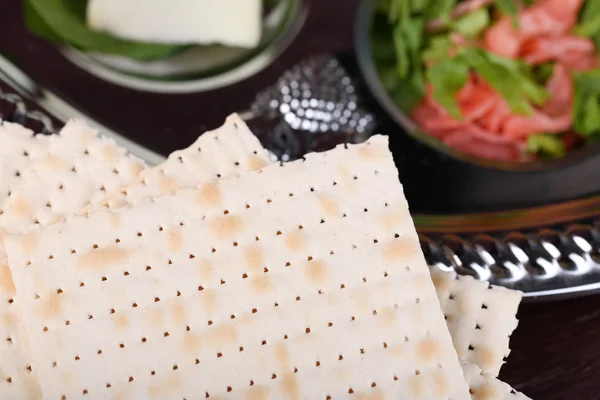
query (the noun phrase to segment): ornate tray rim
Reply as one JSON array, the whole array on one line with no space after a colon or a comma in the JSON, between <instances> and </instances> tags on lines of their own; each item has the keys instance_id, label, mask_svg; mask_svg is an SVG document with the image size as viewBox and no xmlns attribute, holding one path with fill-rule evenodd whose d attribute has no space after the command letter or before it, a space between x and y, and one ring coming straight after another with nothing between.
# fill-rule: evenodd
<instances>
[{"instance_id":1,"label":"ornate tray rim","mask_svg":"<svg viewBox=\"0 0 600 400\"><path fill-rule=\"evenodd\" d=\"M8 84L20 95L28 98L52 115L64 122L72 118L78 118L83 119L91 126L101 131L106 135L111 137L120 145L126 148L133 154L143 159L151 164L156 165L164 161L165 157L115 132L97 121L92 119L64 100L58 95L38 85L22 71L0 53L0 79Z\"/></svg>"}]
</instances>

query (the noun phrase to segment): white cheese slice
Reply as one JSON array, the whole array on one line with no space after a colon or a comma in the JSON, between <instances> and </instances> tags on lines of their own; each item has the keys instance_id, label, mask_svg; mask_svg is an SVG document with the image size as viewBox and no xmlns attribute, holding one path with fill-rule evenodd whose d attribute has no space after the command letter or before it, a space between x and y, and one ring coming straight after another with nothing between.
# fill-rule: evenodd
<instances>
[{"instance_id":1,"label":"white cheese slice","mask_svg":"<svg viewBox=\"0 0 600 400\"><path fill-rule=\"evenodd\" d=\"M239 47L253 47L258 45L261 37L262 13L262 0L90 0L87 11L87 21L90 28L106 32L117 37L130 40L157 43L180 44L212 44L217 43Z\"/></svg>"}]
</instances>

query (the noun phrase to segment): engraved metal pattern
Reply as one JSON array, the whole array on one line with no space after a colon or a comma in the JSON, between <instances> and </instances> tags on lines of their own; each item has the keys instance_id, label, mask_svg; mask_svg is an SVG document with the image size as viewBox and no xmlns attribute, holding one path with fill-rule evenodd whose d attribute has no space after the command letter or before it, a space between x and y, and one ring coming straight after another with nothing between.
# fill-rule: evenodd
<instances>
[{"instance_id":1,"label":"engraved metal pattern","mask_svg":"<svg viewBox=\"0 0 600 400\"><path fill-rule=\"evenodd\" d=\"M20 123L38 133L50 133L56 131L61 126L53 126L51 121L56 121L61 125L73 117L85 120L90 126L99 130L105 135L113 139L121 146L127 149L134 155L147 161L149 165L156 165L162 163L166 158L160 154L118 133L82 112L56 93L38 84L0 53L0 81L6 85L0 85L0 93L3 97L0 101L0 118ZM46 113L26 110L23 98L32 102L36 108L43 109ZM8 87L8 92L3 94L1 88ZM53 119L46 117L50 115Z\"/></svg>"},{"instance_id":2,"label":"engraved metal pattern","mask_svg":"<svg viewBox=\"0 0 600 400\"><path fill-rule=\"evenodd\" d=\"M258 94L244 118L249 119L258 118L276 120L276 125L270 129L270 138L265 145L283 160L288 161L302 156L300 149L317 150L324 137L328 137L333 144L348 142L356 143L364 141L372 134L375 127L375 117L362 107L361 100L357 94L356 81L348 73L336 58L328 54L321 54L302 61L283 73L276 83ZM287 149L281 146L281 142L289 143L292 148Z\"/></svg>"},{"instance_id":3,"label":"engraved metal pattern","mask_svg":"<svg viewBox=\"0 0 600 400\"><path fill-rule=\"evenodd\" d=\"M454 235L456 234L432 235L420 234L421 242L428 264L444 270L454 270L461 274L468 274L480 280L486 280L494 284L523 291L528 298L565 297L600 290L600 220L569 224L561 227L539 229L528 232L515 231L505 234Z\"/></svg>"},{"instance_id":4,"label":"engraved metal pattern","mask_svg":"<svg viewBox=\"0 0 600 400\"><path fill-rule=\"evenodd\" d=\"M4 120L21 124L38 133L46 134L50 134L54 132L54 127L52 121L48 116L41 112L28 110L24 101L19 95L12 93L4 93L0 87L0 120Z\"/></svg>"}]
</instances>

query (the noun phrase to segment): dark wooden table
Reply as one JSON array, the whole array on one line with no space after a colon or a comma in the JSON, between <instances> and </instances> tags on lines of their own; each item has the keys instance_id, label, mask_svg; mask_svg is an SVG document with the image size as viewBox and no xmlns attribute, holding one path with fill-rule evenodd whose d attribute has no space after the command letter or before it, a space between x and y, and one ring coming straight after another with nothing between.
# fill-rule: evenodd
<instances>
[{"instance_id":1,"label":"dark wooden table","mask_svg":"<svg viewBox=\"0 0 600 400\"><path fill-rule=\"evenodd\" d=\"M512 353L501 373L501 378L536 400L555 399L600 399L600 343L595 342L600 334L600 298L596 296L564 301L535 304L522 304L519 314L520 324L512 339Z\"/></svg>"},{"instance_id":2,"label":"dark wooden table","mask_svg":"<svg viewBox=\"0 0 600 400\"><path fill-rule=\"evenodd\" d=\"M535 304L523 304L519 313L520 325L512 339L512 353L501 373L501 378L532 398L538 400L600 399L600 298L596 296L572 300ZM256 91L271 83L284 70L300 59L300 53L311 54L326 50L335 53L353 53L353 23L357 0L306 0L319 12L312 12L294 46L283 53L276 63L260 73L249 82L242 83L234 98L227 97L227 91L216 91L212 97L213 101L203 109L191 104L196 117L201 113L202 122L208 126L217 126L229 112L242 108L247 105ZM19 0L0 0L0 39L0 52L8 56L38 81L49 81L48 76L60 74L61 63L42 59L32 62L31 53L48 51L49 46L41 41L19 39L20 35L6 33L23 31ZM71 68L65 75L61 87L54 87L57 92L68 91L69 86L79 86L69 93L85 94L78 102L85 108L96 102L110 101L94 96L101 82L78 79L84 73ZM195 130L176 137L168 134L169 141L165 142L164 135L145 137L141 140L156 149L164 152L185 146L197 134ZM150 131L144 124L151 125L153 116L149 115L139 120L130 120L130 116L122 115L131 122L131 131ZM125 110L112 109L111 113L118 115ZM129 91L123 91L123 96L130 96ZM188 118L190 111L179 117Z\"/></svg>"}]
</instances>

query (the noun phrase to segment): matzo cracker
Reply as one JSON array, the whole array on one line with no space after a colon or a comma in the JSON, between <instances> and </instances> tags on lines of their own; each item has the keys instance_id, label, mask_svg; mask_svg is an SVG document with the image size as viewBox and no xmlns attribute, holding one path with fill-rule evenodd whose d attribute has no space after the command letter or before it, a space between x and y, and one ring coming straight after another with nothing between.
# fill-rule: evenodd
<instances>
[{"instance_id":1,"label":"matzo cracker","mask_svg":"<svg viewBox=\"0 0 600 400\"><path fill-rule=\"evenodd\" d=\"M477 365L487 374L498 376L501 367L510 353L509 343L510 337L519 324L516 315L522 296L520 292L492 285L484 281L478 281L469 276L460 276L453 272L445 272L433 267L431 271L436 291L452 337L454 345L461 360Z\"/></svg>"},{"instance_id":2,"label":"matzo cracker","mask_svg":"<svg viewBox=\"0 0 600 400\"><path fill-rule=\"evenodd\" d=\"M226 178L246 170L254 170L262 168L270 162L268 151L262 147L258 139L254 136L245 123L237 114L232 114L226 120L223 126L215 130L204 133L188 148L172 153L165 162L156 167L148 169L142 172L136 181L108 194L98 201L91 204L83 210L84 215L104 208L117 208L122 206L134 204L145 198L150 198L174 192L179 188L194 187L209 180Z\"/></svg>"},{"instance_id":3,"label":"matzo cracker","mask_svg":"<svg viewBox=\"0 0 600 400\"><path fill-rule=\"evenodd\" d=\"M27 349L26 338L21 328L20 318L15 301L15 289L3 250L0 255L0 398L15 400L34 400L40 398L39 387L31 363ZM18 124L0 121L0 214L4 213L4 206L15 189L23 179L23 174L30 166L44 156L48 146L48 137L43 135L35 135L34 132ZM0 231L0 242L4 233Z\"/></svg>"},{"instance_id":4,"label":"matzo cracker","mask_svg":"<svg viewBox=\"0 0 600 400\"><path fill-rule=\"evenodd\" d=\"M464 375L467 381L472 400L531 400L528 397L512 388L507 384L499 380L492 375L483 373L480 368L473 364L463 365Z\"/></svg>"},{"instance_id":5,"label":"matzo cracker","mask_svg":"<svg viewBox=\"0 0 600 400\"><path fill-rule=\"evenodd\" d=\"M207 183L200 187L142 202L132 208L69 218L65 222L5 240L45 397L88 398L159 398L166 395L179 398L212 397L304 398L373 396L377 398L468 399L469 395L429 274L385 138L375 136L368 143L309 156L305 160L242 174L240 178Z\"/></svg>"}]
</instances>

